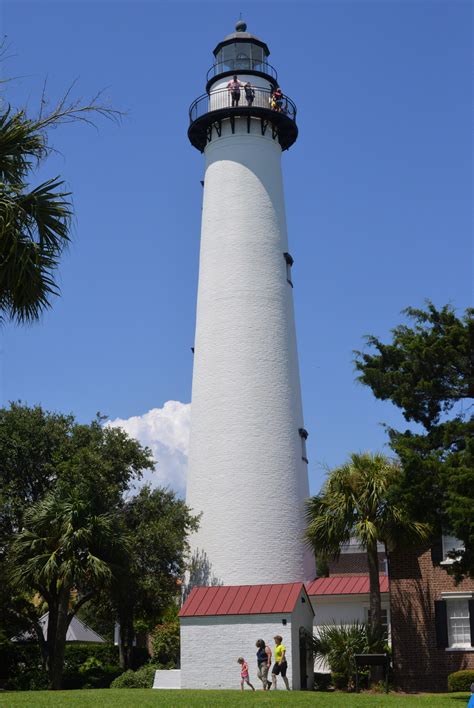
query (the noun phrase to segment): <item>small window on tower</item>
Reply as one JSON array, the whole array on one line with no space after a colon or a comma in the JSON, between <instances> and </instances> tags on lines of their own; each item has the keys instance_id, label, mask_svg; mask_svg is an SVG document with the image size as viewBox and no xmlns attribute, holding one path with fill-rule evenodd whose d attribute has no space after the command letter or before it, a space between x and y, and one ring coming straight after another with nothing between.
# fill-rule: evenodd
<instances>
[{"instance_id":1,"label":"small window on tower","mask_svg":"<svg viewBox=\"0 0 474 708\"><path fill-rule=\"evenodd\" d=\"M302 445L302 458L305 463L308 464L307 452L306 447L306 441L308 437L308 433L304 428L300 428L298 432L300 436Z\"/></svg>"},{"instance_id":2,"label":"small window on tower","mask_svg":"<svg viewBox=\"0 0 474 708\"><path fill-rule=\"evenodd\" d=\"M292 273L291 271L294 260L290 254L286 252L283 254L286 264L286 274L287 282L293 287L292 277Z\"/></svg>"}]
</instances>

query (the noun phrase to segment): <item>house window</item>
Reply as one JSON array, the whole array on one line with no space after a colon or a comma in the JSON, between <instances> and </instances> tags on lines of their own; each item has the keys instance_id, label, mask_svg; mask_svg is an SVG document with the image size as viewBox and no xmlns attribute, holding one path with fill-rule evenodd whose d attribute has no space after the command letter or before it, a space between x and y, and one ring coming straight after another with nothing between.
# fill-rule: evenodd
<instances>
[{"instance_id":1,"label":"house window","mask_svg":"<svg viewBox=\"0 0 474 708\"><path fill-rule=\"evenodd\" d=\"M449 647L456 648L464 648L471 647L471 640L470 621L469 604L468 599L449 599L447 602L447 613L448 635Z\"/></svg>"},{"instance_id":2,"label":"house window","mask_svg":"<svg viewBox=\"0 0 474 708\"><path fill-rule=\"evenodd\" d=\"M302 451L302 460L306 463L308 464L307 452L306 447L306 441L308 437L308 433L304 428L300 428L299 431L298 430L301 439Z\"/></svg>"},{"instance_id":3,"label":"house window","mask_svg":"<svg viewBox=\"0 0 474 708\"><path fill-rule=\"evenodd\" d=\"M474 646L474 593L465 593L447 592L442 594L443 599L434 601L435 615L436 643L438 648L458 650L471 650Z\"/></svg>"},{"instance_id":4,"label":"house window","mask_svg":"<svg viewBox=\"0 0 474 708\"><path fill-rule=\"evenodd\" d=\"M456 561L456 557L452 557L450 554L454 551L460 552L464 550L463 542L453 536L443 535L436 538L431 548L431 557L433 565L448 566L452 565Z\"/></svg>"},{"instance_id":5,"label":"house window","mask_svg":"<svg viewBox=\"0 0 474 708\"><path fill-rule=\"evenodd\" d=\"M443 535L442 539L443 559L442 564L450 564L454 563L456 559L449 555L453 552L460 551L464 551L464 544L460 540L453 536Z\"/></svg>"},{"instance_id":6,"label":"house window","mask_svg":"<svg viewBox=\"0 0 474 708\"><path fill-rule=\"evenodd\" d=\"M286 252L283 255L285 260L286 266L286 278L291 287L293 287L292 276L292 274L291 269L294 262L294 260L290 254Z\"/></svg>"},{"instance_id":7,"label":"house window","mask_svg":"<svg viewBox=\"0 0 474 708\"><path fill-rule=\"evenodd\" d=\"M340 550L340 554L365 554L366 552L364 547L357 538L351 537L348 542L341 545ZM377 542L377 549L378 553L385 553L385 547L384 543ZM384 566L383 570L380 571L387 575L387 568ZM382 560L381 560L381 562L387 562Z\"/></svg>"}]
</instances>

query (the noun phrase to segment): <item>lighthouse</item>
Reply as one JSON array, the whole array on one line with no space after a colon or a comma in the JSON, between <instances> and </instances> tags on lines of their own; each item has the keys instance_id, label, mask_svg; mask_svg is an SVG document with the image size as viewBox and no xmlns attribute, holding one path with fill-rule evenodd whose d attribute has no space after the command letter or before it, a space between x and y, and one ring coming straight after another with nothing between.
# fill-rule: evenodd
<instances>
[{"instance_id":1,"label":"lighthouse","mask_svg":"<svg viewBox=\"0 0 474 708\"><path fill-rule=\"evenodd\" d=\"M194 570L199 584L245 584L288 583L314 578L314 560L303 539L305 525L304 502L309 495L305 430L302 408L293 301L293 259L288 241L281 164L282 154L294 144L298 135L295 103L280 89L276 70L268 61L270 53L267 44L249 32L243 20L214 50L214 63L207 75L206 92L191 104L188 138L204 157L203 202L192 392L192 414L186 502L200 516L199 528L190 539Z\"/></svg>"}]
</instances>

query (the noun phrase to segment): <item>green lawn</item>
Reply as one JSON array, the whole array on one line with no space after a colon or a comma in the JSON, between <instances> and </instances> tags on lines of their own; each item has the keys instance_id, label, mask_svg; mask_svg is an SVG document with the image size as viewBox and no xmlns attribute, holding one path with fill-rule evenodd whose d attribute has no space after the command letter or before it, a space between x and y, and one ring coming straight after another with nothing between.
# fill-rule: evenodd
<instances>
[{"instance_id":1,"label":"green lawn","mask_svg":"<svg viewBox=\"0 0 474 708\"><path fill-rule=\"evenodd\" d=\"M174 691L143 689L106 689L54 692L0 692L0 708L8 708L18 706L27 706L31 708L48 708L56 706L68 706L105 708L120 706L134 708L140 708L150 706L179 707L204 706L223 706L228 707L246 705L303 706L314 706L318 708L351 708L357 706L372 708L417 708L432 707L439 708L464 708L468 700L468 694L428 694L408 696L399 694L380 695L329 693L272 691L268 693L246 691L242 694L238 691Z\"/></svg>"}]
</instances>

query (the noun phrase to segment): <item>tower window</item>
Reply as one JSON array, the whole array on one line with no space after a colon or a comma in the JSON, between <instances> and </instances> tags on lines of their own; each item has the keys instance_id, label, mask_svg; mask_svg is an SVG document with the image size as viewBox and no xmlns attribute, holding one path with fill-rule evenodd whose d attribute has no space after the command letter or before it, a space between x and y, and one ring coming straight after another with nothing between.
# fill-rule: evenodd
<instances>
[{"instance_id":1,"label":"tower window","mask_svg":"<svg viewBox=\"0 0 474 708\"><path fill-rule=\"evenodd\" d=\"M306 446L306 441L308 437L308 433L304 428L300 428L298 431L301 439L302 449L302 459L307 465L308 463L307 453Z\"/></svg>"},{"instance_id":2,"label":"tower window","mask_svg":"<svg viewBox=\"0 0 474 708\"><path fill-rule=\"evenodd\" d=\"M294 262L294 260L290 254L286 252L283 255L285 260L286 266L286 275L287 281L290 285L293 288L292 275L291 269Z\"/></svg>"}]
</instances>

